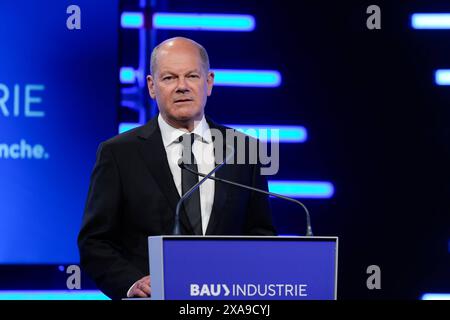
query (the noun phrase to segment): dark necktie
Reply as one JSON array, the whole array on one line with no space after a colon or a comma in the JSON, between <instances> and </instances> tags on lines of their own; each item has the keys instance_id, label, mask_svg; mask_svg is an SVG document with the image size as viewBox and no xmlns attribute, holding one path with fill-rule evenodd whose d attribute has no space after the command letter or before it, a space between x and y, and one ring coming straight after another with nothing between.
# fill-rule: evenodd
<instances>
[{"instance_id":1,"label":"dark necktie","mask_svg":"<svg viewBox=\"0 0 450 320\"><path fill-rule=\"evenodd\" d=\"M184 207L192 227L196 235L203 235L202 228L201 212L200 199L200 193L198 188L191 194L189 198L184 201ZM186 134L180 137L180 141L183 147L183 161L186 167L188 167L195 171L198 171L198 169L192 149L193 141L194 143L195 134L193 133L191 134ZM183 195L193 186L199 181L198 176L186 170L181 169L181 175L182 193Z\"/></svg>"}]
</instances>

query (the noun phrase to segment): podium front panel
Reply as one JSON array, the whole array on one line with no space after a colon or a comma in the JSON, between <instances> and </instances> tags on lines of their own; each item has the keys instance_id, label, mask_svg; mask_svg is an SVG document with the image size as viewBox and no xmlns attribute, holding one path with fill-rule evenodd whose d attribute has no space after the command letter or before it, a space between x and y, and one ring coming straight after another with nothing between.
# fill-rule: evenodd
<instances>
[{"instance_id":1,"label":"podium front panel","mask_svg":"<svg viewBox=\"0 0 450 320\"><path fill-rule=\"evenodd\" d=\"M152 299L183 300L262 300L329 300L336 299L337 275L337 237L230 237L164 236L162 237L149 237L150 273L152 280Z\"/></svg>"}]
</instances>

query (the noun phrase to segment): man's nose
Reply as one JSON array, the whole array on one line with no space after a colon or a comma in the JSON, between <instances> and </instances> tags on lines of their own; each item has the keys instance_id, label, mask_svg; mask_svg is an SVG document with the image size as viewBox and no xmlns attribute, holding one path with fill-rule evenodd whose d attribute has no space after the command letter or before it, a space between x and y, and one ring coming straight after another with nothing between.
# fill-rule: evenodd
<instances>
[{"instance_id":1,"label":"man's nose","mask_svg":"<svg viewBox=\"0 0 450 320\"><path fill-rule=\"evenodd\" d=\"M189 89L187 85L186 79L182 77L180 77L178 83L176 92L177 91L179 93L184 93L189 91Z\"/></svg>"}]
</instances>

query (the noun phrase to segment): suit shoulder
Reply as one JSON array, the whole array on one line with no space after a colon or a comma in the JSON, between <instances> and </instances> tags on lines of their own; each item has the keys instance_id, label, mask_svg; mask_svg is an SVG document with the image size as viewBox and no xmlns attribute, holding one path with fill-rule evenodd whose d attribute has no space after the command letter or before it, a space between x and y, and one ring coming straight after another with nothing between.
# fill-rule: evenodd
<instances>
[{"instance_id":1,"label":"suit shoulder","mask_svg":"<svg viewBox=\"0 0 450 320\"><path fill-rule=\"evenodd\" d=\"M137 127L128 131L121 133L107 140L102 142L101 145L104 147L113 148L113 149L135 144L139 141L139 137L143 135L144 131L145 125L144 125Z\"/></svg>"}]
</instances>

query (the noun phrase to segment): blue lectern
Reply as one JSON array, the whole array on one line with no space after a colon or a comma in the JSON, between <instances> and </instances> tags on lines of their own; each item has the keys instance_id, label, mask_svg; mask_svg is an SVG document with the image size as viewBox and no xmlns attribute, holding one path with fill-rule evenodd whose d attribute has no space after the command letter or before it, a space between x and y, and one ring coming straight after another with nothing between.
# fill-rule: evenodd
<instances>
[{"instance_id":1,"label":"blue lectern","mask_svg":"<svg viewBox=\"0 0 450 320\"><path fill-rule=\"evenodd\" d=\"M321 300L336 300L337 280L338 237L280 237L230 236L158 236L148 238L152 295L151 300Z\"/></svg>"}]
</instances>

